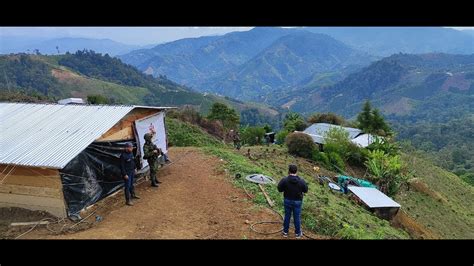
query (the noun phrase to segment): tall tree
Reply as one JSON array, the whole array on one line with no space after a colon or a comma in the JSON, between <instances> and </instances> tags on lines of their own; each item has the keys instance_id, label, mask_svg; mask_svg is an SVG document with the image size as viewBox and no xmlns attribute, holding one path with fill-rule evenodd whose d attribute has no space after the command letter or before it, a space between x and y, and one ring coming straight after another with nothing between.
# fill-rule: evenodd
<instances>
[{"instance_id":1,"label":"tall tree","mask_svg":"<svg viewBox=\"0 0 474 266\"><path fill-rule=\"evenodd\" d=\"M372 118L372 108L370 103L368 99L364 104L364 105L361 112L359 113L357 117L358 127L363 130L370 133L371 132L372 132L371 124Z\"/></svg>"},{"instance_id":2,"label":"tall tree","mask_svg":"<svg viewBox=\"0 0 474 266\"><path fill-rule=\"evenodd\" d=\"M208 119L213 120L217 120L221 121L225 128L228 129L236 129L240 122L240 120L239 116L233 108L231 108L224 104L220 103L214 103L211 108L210 112L208 115Z\"/></svg>"}]
</instances>

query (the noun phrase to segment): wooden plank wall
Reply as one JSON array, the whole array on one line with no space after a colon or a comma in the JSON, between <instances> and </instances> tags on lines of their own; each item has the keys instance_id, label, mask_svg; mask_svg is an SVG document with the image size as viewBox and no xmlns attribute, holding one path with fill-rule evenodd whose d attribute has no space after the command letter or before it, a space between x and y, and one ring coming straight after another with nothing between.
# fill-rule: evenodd
<instances>
[{"instance_id":1,"label":"wooden plank wall","mask_svg":"<svg viewBox=\"0 0 474 266\"><path fill-rule=\"evenodd\" d=\"M158 110L142 109L138 108L133 110L128 114L121 120L105 133L96 141L115 141L120 140L133 139L134 135L132 126L134 121L148 116L156 113L161 112Z\"/></svg>"},{"instance_id":2,"label":"wooden plank wall","mask_svg":"<svg viewBox=\"0 0 474 266\"><path fill-rule=\"evenodd\" d=\"M0 165L0 207L18 207L33 210L41 210L46 211L58 217L66 217L66 207L62 191L62 184L58 170L6 165Z\"/></svg>"}]
</instances>

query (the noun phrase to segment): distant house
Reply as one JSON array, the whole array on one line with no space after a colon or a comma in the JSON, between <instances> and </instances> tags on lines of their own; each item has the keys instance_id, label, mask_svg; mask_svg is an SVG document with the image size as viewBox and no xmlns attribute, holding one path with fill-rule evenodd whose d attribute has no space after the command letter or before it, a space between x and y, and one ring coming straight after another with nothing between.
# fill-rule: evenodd
<instances>
[{"instance_id":1,"label":"distant house","mask_svg":"<svg viewBox=\"0 0 474 266\"><path fill-rule=\"evenodd\" d=\"M60 100L59 99L58 104L85 104L84 100L81 98L67 98L65 99Z\"/></svg>"},{"instance_id":2,"label":"distant house","mask_svg":"<svg viewBox=\"0 0 474 266\"><path fill-rule=\"evenodd\" d=\"M332 128L336 128L344 130L348 133L350 141L361 147L366 147L375 141L375 136L365 133L361 130L356 128L345 127L326 123L315 123L307 128L302 132L310 136L316 144L318 144L321 150L325 143L325 139L326 135Z\"/></svg>"}]
</instances>

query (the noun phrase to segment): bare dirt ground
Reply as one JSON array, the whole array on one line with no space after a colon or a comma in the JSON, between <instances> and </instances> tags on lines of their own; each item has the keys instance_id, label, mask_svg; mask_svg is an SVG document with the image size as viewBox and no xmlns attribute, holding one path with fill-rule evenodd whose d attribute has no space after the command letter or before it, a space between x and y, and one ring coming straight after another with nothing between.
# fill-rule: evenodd
<instances>
[{"instance_id":1,"label":"bare dirt ground","mask_svg":"<svg viewBox=\"0 0 474 266\"><path fill-rule=\"evenodd\" d=\"M174 162L159 171L158 178L163 182L158 189L151 187L149 181L141 182L136 188L136 193L142 198L135 201L135 206L125 206L123 191L114 196L104 199L91 208L92 215L88 219L80 232L55 234L40 226L20 238L25 239L49 238L58 239L263 239L267 238L282 239L280 234L265 235L256 233L250 230L250 224L259 221L280 221L279 216L266 208L259 207L249 201L245 192L233 186L230 180L218 167L222 162L217 158L205 155L195 148L171 148L170 157ZM275 231L282 227L278 224L258 225L258 231ZM18 235L25 231L28 227L22 231L10 232L9 237L14 238L11 234ZM96 221L96 215L101 215L102 221Z\"/></svg>"}]
</instances>

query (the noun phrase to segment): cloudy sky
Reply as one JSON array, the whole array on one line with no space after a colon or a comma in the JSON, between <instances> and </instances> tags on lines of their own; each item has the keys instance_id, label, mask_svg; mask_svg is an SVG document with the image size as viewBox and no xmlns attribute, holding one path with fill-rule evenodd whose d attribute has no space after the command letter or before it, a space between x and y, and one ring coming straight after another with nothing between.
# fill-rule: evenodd
<instances>
[{"instance_id":1,"label":"cloudy sky","mask_svg":"<svg viewBox=\"0 0 474 266\"><path fill-rule=\"evenodd\" d=\"M253 27L0 27L0 36L23 36L45 38L76 37L80 37L100 39L109 39L127 44L140 45L156 44L191 37L196 37L208 35L221 35L233 31L244 31L249 30ZM453 27L457 29L474 29L474 27Z\"/></svg>"},{"instance_id":2,"label":"cloudy sky","mask_svg":"<svg viewBox=\"0 0 474 266\"><path fill-rule=\"evenodd\" d=\"M100 39L109 39L127 44L140 45L154 44L171 41L184 38L192 37L196 37L208 35L220 35L234 31L243 31L250 30L252 27L0 27L0 36L18 36L41 37L51 38L68 37L82 37Z\"/></svg>"}]
</instances>

